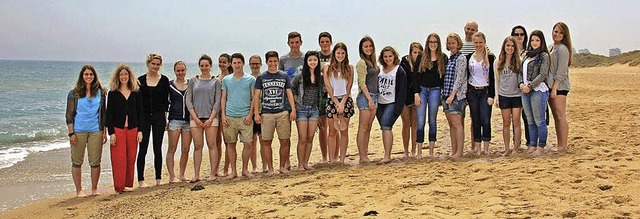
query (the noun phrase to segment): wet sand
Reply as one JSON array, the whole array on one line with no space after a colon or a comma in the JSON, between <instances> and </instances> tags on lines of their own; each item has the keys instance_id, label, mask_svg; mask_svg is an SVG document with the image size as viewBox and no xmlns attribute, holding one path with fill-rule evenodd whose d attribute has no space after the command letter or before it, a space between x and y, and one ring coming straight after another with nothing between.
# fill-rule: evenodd
<instances>
[{"instance_id":1,"label":"wet sand","mask_svg":"<svg viewBox=\"0 0 640 219\"><path fill-rule=\"evenodd\" d=\"M444 157L449 151L448 127L443 113L438 116L437 159L402 159L402 140L400 136L400 121L394 128L393 162L386 165L357 165L357 149L355 141L357 126L355 120L351 121L347 165L315 165L317 170L270 177L259 174L253 179L244 178L199 183L205 190L191 191L195 184L183 183L136 189L132 192L119 195L108 193L97 197L77 199L70 194L38 202L0 214L2 218L189 218L197 217L218 218L238 217L243 218L360 218L368 211L376 211L381 218L553 218L566 217L589 218L639 218L640 183L640 134L637 129L640 125L640 98L636 95L639 91L640 67L617 66L603 68L571 69L572 90L569 95L568 111L570 128L568 154L550 152L540 158L521 156L503 158L499 154L503 149L500 112L494 108L492 119L493 138L491 148L493 155L454 161ZM370 147L371 158L379 160L382 156L381 137L376 120L372 133ZM555 150L556 141L553 121L549 127L548 150ZM315 164L320 158L319 148L315 142L311 160ZM294 146L292 146L292 165L297 166ZM203 173L208 170L208 165L203 165ZM294 134L291 142L298 142ZM152 173L147 171L150 180Z\"/></svg>"}]
</instances>

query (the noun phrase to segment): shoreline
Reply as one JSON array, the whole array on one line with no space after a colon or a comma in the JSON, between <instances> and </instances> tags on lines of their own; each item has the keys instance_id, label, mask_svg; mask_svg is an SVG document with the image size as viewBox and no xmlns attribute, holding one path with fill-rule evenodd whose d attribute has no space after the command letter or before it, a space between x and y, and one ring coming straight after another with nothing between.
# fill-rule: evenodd
<instances>
[{"instance_id":1,"label":"shoreline","mask_svg":"<svg viewBox=\"0 0 640 219\"><path fill-rule=\"evenodd\" d=\"M72 193L29 204L0 214L3 218L80 217L111 218L115 217L138 218L161 217L249 217L274 218L361 217L365 212L376 210L382 218L399 217L405 218L428 217L459 218L482 217L523 217L634 218L640 215L639 203L640 195L632 192L640 189L640 165L637 161L640 150L638 146L640 135L633 129L640 125L639 112L640 104L632 93L640 91L633 83L640 80L640 68L621 66L581 69L571 69L573 86L568 105L571 129L569 136L569 152L563 155L548 154L540 158L491 156L465 160L458 162L444 159L428 160L397 159L402 152L401 125L394 126L393 162L385 165L357 165L357 148L354 140L357 129L357 116L350 123L348 154L347 160L351 165L319 165L312 171L267 177L261 174L253 179L244 178L211 182L198 182L206 189L199 191L189 191L195 184L188 183L172 184L139 189L120 195L109 193L96 197L76 199ZM500 111L493 110L491 152L503 151ZM442 155L449 151L446 120L440 110L438 117L438 139L436 152ZM374 121L369 148L373 161L383 157L377 121ZM555 149L555 134L553 120L549 128L549 149ZM314 143L311 161L314 165L320 157L318 145ZM291 165L297 166L296 146L292 145ZM207 172L209 167L205 154L201 172ZM187 170L187 177L192 177L193 171L191 161ZM470 137L466 134L465 152L469 150L468 143ZM169 181L163 167L163 182ZM292 142L297 142L297 134L292 134ZM273 143L273 148L278 149L278 143ZM274 156L274 163L278 162L278 156ZM146 175L154 171L148 168Z\"/></svg>"}]
</instances>

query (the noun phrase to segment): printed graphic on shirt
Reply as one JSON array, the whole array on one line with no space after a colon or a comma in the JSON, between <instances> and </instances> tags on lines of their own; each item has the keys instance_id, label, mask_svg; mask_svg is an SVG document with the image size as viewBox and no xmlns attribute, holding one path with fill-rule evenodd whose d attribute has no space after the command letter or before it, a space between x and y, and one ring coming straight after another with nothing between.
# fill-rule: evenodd
<instances>
[{"instance_id":1,"label":"printed graphic on shirt","mask_svg":"<svg viewBox=\"0 0 640 219\"><path fill-rule=\"evenodd\" d=\"M268 79L266 78L261 81L263 90L262 105L263 112L278 112L283 110L283 107L285 98L285 91L286 79L280 78L272 78Z\"/></svg>"}]
</instances>

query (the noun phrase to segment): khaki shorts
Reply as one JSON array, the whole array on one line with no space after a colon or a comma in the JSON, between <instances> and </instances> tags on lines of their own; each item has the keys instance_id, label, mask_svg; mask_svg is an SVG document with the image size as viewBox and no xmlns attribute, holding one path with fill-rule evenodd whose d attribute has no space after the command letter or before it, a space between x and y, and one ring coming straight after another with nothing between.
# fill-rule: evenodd
<instances>
[{"instance_id":1,"label":"khaki shorts","mask_svg":"<svg viewBox=\"0 0 640 219\"><path fill-rule=\"evenodd\" d=\"M269 114L271 113L264 113L261 115L262 119L261 129L262 135L262 139L268 141L273 140L274 136L274 131L277 131L278 137L280 139L289 139L291 134L291 123L289 119L289 111L282 111L284 112Z\"/></svg>"},{"instance_id":2,"label":"khaki shorts","mask_svg":"<svg viewBox=\"0 0 640 219\"><path fill-rule=\"evenodd\" d=\"M229 122L229 126L224 126L223 131L224 139L225 143L236 143L238 139L238 135L240 135L240 141L244 143L248 143L252 142L253 132L253 121L248 125L244 124L243 117L232 117L226 116Z\"/></svg>"},{"instance_id":3,"label":"khaki shorts","mask_svg":"<svg viewBox=\"0 0 640 219\"><path fill-rule=\"evenodd\" d=\"M190 120L189 125L190 128L197 128L198 126L194 120ZM212 126L217 127L219 126L219 120L218 118L214 118L213 123L212 121Z\"/></svg>"},{"instance_id":4,"label":"khaki shorts","mask_svg":"<svg viewBox=\"0 0 640 219\"><path fill-rule=\"evenodd\" d=\"M85 147L88 152L88 159L89 163L92 168L100 167L102 154L102 135L103 131L98 131L96 132L79 132L75 134L77 140L77 144L71 144L71 154L72 166L78 168L83 164L84 159Z\"/></svg>"}]
</instances>

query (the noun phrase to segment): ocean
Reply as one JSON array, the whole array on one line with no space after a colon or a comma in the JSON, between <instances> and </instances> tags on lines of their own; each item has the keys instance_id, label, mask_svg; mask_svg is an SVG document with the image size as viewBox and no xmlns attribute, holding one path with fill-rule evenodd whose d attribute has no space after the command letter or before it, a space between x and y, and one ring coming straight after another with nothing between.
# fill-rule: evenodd
<instances>
[{"instance_id":1,"label":"ocean","mask_svg":"<svg viewBox=\"0 0 640 219\"><path fill-rule=\"evenodd\" d=\"M108 88L109 76L119 62L36 61L0 60L0 130L0 195L0 211L6 211L37 200L67 194L72 194L75 190L72 182L70 152L65 119L66 99L68 93L74 86L82 66L86 64L93 65L103 86ZM112 184L109 146L104 144L101 165L100 189L105 192L110 192L107 186ZM83 187L86 193L90 187L90 169L85 155L85 161L82 168ZM146 73L147 69L144 62L128 63L132 68L136 76ZM172 68L173 62L165 62L160 72L171 79L175 78ZM194 76L200 71L195 63L187 63L187 79ZM146 159L148 168L152 168L153 154L150 146ZM163 155L167 153L167 138L165 134L163 146ZM356 81L351 93L354 98L357 91ZM217 64L212 70L213 75L218 75ZM244 72L250 72L247 64ZM179 157L180 149L175 156ZM266 65L261 68L266 71Z\"/></svg>"}]
</instances>

